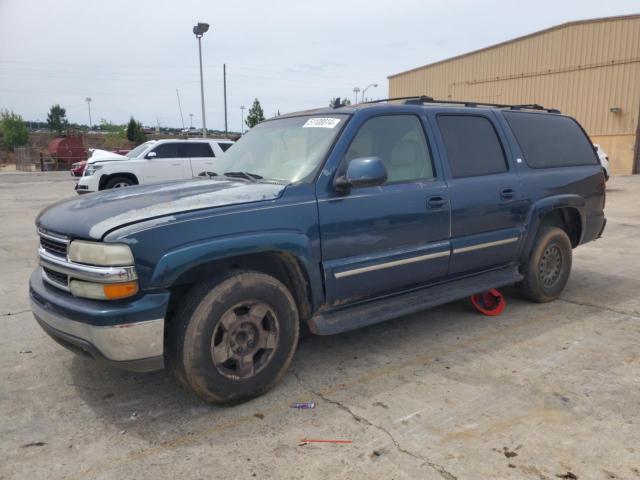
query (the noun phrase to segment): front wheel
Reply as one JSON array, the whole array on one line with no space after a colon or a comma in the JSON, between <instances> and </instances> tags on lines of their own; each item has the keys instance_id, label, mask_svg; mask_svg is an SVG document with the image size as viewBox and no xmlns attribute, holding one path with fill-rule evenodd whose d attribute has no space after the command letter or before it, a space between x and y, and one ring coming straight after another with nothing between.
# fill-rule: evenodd
<instances>
[{"instance_id":1,"label":"front wheel","mask_svg":"<svg viewBox=\"0 0 640 480\"><path fill-rule=\"evenodd\" d=\"M572 263L572 248L571 243L565 231L556 227L543 226L539 231L528 261L523 270L524 280L519 284L520 290L524 297L539 303L549 302L558 298L566 285L570 274Z\"/></svg>"},{"instance_id":2,"label":"front wheel","mask_svg":"<svg viewBox=\"0 0 640 480\"><path fill-rule=\"evenodd\" d=\"M105 188L106 189L118 188L122 188L130 186L134 184L134 182L130 179L126 177L116 177L111 179L106 183Z\"/></svg>"},{"instance_id":3,"label":"front wheel","mask_svg":"<svg viewBox=\"0 0 640 480\"><path fill-rule=\"evenodd\" d=\"M276 279L268 275L250 271L239 271L230 273L217 280L196 286L186 297L173 322L173 330L170 335L171 362L178 377L185 386L207 401L220 404L233 404L258 396L273 387L289 367L297 346L299 331L298 311L292 296L286 287Z\"/></svg>"}]
</instances>

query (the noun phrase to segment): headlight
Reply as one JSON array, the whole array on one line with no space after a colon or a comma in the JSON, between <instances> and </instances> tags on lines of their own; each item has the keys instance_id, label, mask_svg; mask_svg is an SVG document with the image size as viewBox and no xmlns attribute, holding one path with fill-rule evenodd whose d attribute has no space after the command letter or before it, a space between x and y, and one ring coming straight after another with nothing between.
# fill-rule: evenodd
<instances>
[{"instance_id":1,"label":"headlight","mask_svg":"<svg viewBox=\"0 0 640 480\"><path fill-rule=\"evenodd\" d=\"M134 260L133 255L129 246L125 244L113 244L98 242L90 242L78 240L74 240L70 244L68 252L68 257L71 262L100 266L130 266L134 264Z\"/></svg>"},{"instance_id":2,"label":"headlight","mask_svg":"<svg viewBox=\"0 0 640 480\"><path fill-rule=\"evenodd\" d=\"M121 283L105 284L81 281L79 280L71 280L69 287L71 293L75 296L85 298L103 300L114 300L126 298L135 295L138 291L138 283L135 281Z\"/></svg>"},{"instance_id":3,"label":"headlight","mask_svg":"<svg viewBox=\"0 0 640 480\"><path fill-rule=\"evenodd\" d=\"M84 176L89 176L93 175L96 171L101 169L103 167L99 165L90 164L85 168L84 172Z\"/></svg>"}]
</instances>

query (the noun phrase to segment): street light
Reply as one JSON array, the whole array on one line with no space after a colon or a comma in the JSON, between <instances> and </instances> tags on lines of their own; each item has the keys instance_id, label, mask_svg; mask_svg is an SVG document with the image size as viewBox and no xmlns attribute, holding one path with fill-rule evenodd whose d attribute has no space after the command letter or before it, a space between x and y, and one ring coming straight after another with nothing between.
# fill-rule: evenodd
<instances>
[{"instance_id":1,"label":"street light","mask_svg":"<svg viewBox=\"0 0 640 480\"><path fill-rule=\"evenodd\" d=\"M242 120L241 127L241 131L240 129L241 135L242 135L244 131L244 112L245 106L243 105L240 107L241 111L241 116Z\"/></svg>"},{"instance_id":2,"label":"street light","mask_svg":"<svg viewBox=\"0 0 640 480\"><path fill-rule=\"evenodd\" d=\"M190 131L193 127L193 115L194 115L193 113L189 113L190 119L190 129L189 129Z\"/></svg>"},{"instance_id":3,"label":"street light","mask_svg":"<svg viewBox=\"0 0 640 480\"><path fill-rule=\"evenodd\" d=\"M199 59L200 69L201 98L202 108L202 126L203 138L206 138L207 134L205 114L204 92L203 81L202 55L201 50L201 39L203 34L207 32L209 28L209 24L200 22L195 26L193 28L193 32L198 40Z\"/></svg>"},{"instance_id":4,"label":"street light","mask_svg":"<svg viewBox=\"0 0 640 480\"><path fill-rule=\"evenodd\" d=\"M355 104L359 103L358 102L357 97L358 99L358 92L360 92L360 88L359 87L355 87L354 86L353 91L355 94Z\"/></svg>"},{"instance_id":5,"label":"street light","mask_svg":"<svg viewBox=\"0 0 640 480\"><path fill-rule=\"evenodd\" d=\"M360 101L364 102L365 100L365 96L364 96L366 91L371 87L377 88L378 86L378 84L371 84L369 85L363 89L362 94L362 100Z\"/></svg>"},{"instance_id":6,"label":"street light","mask_svg":"<svg viewBox=\"0 0 640 480\"><path fill-rule=\"evenodd\" d=\"M86 97L85 101L86 101L88 105L89 121L89 130L93 129L92 128L92 124L91 113L90 104L92 100L91 97Z\"/></svg>"}]
</instances>

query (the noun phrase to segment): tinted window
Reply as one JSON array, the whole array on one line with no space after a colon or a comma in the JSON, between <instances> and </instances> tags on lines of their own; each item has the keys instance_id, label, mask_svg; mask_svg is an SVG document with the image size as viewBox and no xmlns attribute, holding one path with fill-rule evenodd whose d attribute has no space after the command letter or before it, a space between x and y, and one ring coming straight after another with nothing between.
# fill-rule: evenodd
<instances>
[{"instance_id":1,"label":"tinted window","mask_svg":"<svg viewBox=\"0 0 640 480\"><path fill-rule=\"evenodd\" d=\"M218 144L224 153L226 151L234 144L231 143L218 143Z\"/></svg>"},{"instance_id":2,"label":"tinted window","mask_svg":"<svg viewBox=\"0 0 640 480\"><path fill-rule=\"evenodd\" d=\"M500 173L508 170L503 150L494 127L488 119L480 116L460 115L439 115L437 119L444 141L453 177L468 177Z\"/></svg>"},{"instance_id":3,"label":"tinted window","mask_svg":"<svg viewBox=\"0 0 640 480\"><path fill-rule=\"evenodd\" d=\"M180 144L174 143L166 143L158 146L154 149L152 151L156 153L156 158L175 158L179 157L178 146Z\"/></svg>"},{"instance_id":4,"label":"tinted window","mask_svg":"<svg viewBox=\"0 0 640 480\"><path fill-rule=\"evenodd\" d=\"M189 157L215 157L211 147L208 143L183 143L184 152L184 156Z\"/></svg>"},{"instance_id":5,"label":"tinted window","mask_svg":"<svg viewBox=\"0 0 640 480\"><path fill-rule=\"evenodd\" d=\"M415 115L390 115L386 116L375 117L367 121L359 130L345 155L346 160L362 157L374 156L380 158L386 167L388 176L387 183L413 181L433 178L434 174L428 147L420 121Z\"/></svg>"},{"instance_id":6,"label":"tinted window","mask_svg":"<svg viewBox=\"0 0 640 480\"><path fill-rule=\"evenodd\" d=\"M519 144L526 163L533 168L541 168L596 164L598 160L591 146L590 142L577 123L571 118L558 115L511 112L504 112L504 116L512 130Z\"/></svg>"}]
</instances>

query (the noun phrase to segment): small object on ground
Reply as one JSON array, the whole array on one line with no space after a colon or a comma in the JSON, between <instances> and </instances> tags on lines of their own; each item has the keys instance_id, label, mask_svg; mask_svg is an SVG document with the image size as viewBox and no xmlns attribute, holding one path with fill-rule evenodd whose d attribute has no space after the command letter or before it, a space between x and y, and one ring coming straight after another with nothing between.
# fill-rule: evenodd
<instances>
[{"instance_id":1,"label":"small object on ground","mask_svg":"<svg viewBox=\"0 0 640 480\"><path fill-rule=\"evenodd\" d=\"M316 405L315 402L304 402L300 403L293 403L290 408L305 409L314 409Z\"/></svg>"},{"instance_id":2,"label":"small object on ground","mask_svg":"<svg viewBox=\"0 0 640 480\"><path fill-rule=\"evenodd\" d=\"M578 478L578 476L573 473L569 471L565 472L567 473L561 474L556 474L556 477L567 480L577 480Z\"/></svg>"},{"instance_id":3,"label":"small object on ground","mask_svg":"<svg viewBox=\"0 0 640 480\"><path fill-rule=\"evenodd\" d=\"M38 441L36 442L32 442L22 445L21 448L36 447L41 447L46 445L46 442Z\"/></svg>"},{"instance_id":4,"label":"small object on ground","mask_svg":"<svg viewBox=\"0 0 640 480\"><path fill-rule=\"evenodd\" d=\"M303 445L309 443L325 443L346 444L351 444L354 442L351 440L346 440L326 439L301 439L299 445Z\"/></svg>"},{"instance_id":5,"label":"small object on ground","mask_svg":"<svg viewBox=\"0 0 640 480\"><path fill-rule=\"evenodd\" d=\"M32 350L22 350L18 353L23 354L31 354L32 352Z\"/></svg>"},{"instance_id":6,"label":"small object on ground","mask_svg":"<svg viewBox=\"0 0 640 480\"><path fill-rule=\"evenodd\" d=\"M496 289L491 289L491 290L477 294L471 296L471 301L474 307L480 312L488 316L496 316L502 313L506 306L506 302L502 294Z\"/></svg>"},{"instance_id":7,"label":"small object on ground","mask_svg":"<svg viewBox=\"0 0 640 480\"><path fill-rule=\"evenodd\" d=\"M259 419L264 419L264 416L266 416L262 413L255 413L254 416L255 417Z\"/></svg>"}]
</instances>

